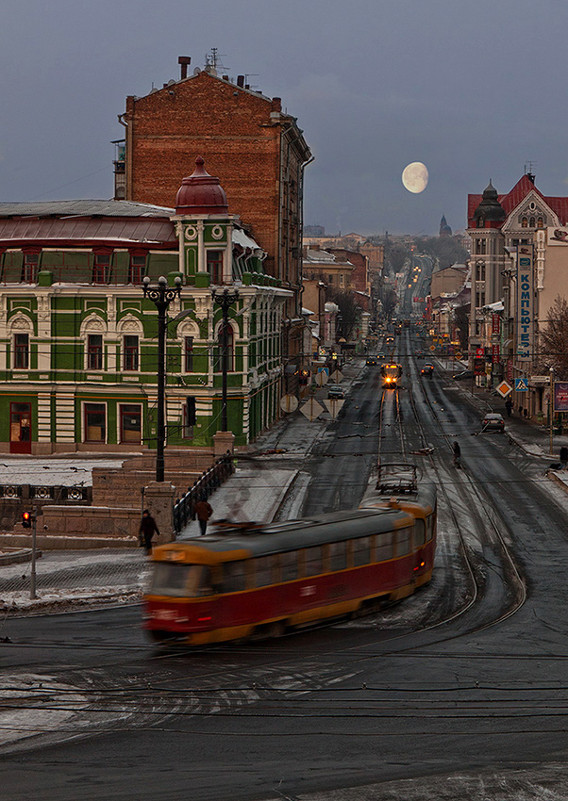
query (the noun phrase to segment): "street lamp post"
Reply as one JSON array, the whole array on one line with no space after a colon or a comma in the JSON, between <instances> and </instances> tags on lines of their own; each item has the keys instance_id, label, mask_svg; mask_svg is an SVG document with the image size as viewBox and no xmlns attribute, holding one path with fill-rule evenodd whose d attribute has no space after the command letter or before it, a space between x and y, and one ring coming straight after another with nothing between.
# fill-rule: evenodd
<instances>
[{"instance_id":1,"label":"street lamp post","mask_svg":"<svg viewBox=\"0 0 568 801\"><path fill-rule=\"evenodd\" d=\"M231 305L237 301L239 296L238 290L231 291L227 288L222 290L212 289L212 296L213 302L221 307L222 313L222 332L221 342L222 354L221 358L222 368L222 431L228 431L227 408L227 384L228 362L228 316Z\"/></svg>"},{"instance_id":2,"label":"street lamp post","mask_svg":"<svg viewBox=\"0 0 568 801\"><path fill-rule=\"evenodd\" d=\"M175 279L175 287L168 287L166 279L163 275L159 277L157 286L150 286L150 276L145 276L143 280L143 287L144 297L150 299L155 305L158 311L158 369L157 373L158 379L157 416L156 447L156 481L164 482L165 413L165 382L166 374L165 365L166 343L166 313L171 301L180 296L181 288L181 279L178 275Z\"/></svg>"},{"instance_id":3,"label":"street lamp post","mask_svg":"<svg viewBox=\"0 0 568 801\"><path fill-rule=\"evenodd\" d=\"M549 402L550 406L549 410L550 424L550 455L553 456L553 427L554 405L554 399L553 395L554 391L554 368L550 366L549 373L549 381L550 385L549 390Z\"/></svg>"}]
</instances>

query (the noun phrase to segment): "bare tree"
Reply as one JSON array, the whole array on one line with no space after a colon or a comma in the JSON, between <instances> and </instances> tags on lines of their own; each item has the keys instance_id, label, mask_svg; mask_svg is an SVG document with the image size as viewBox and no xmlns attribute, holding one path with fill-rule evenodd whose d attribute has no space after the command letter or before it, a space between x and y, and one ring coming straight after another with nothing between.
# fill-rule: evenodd
<instances>
[{"instance_id":1,"label":"bare tree","mask_svg":"<svg viewBox=\"0 0 568 801\"><path fill-rule=\"evenodd\" d=\"M337 304L340 316L336 330L338 338L342 338L349 340L361 313L361 308L356 304L353 292L347 292L333 291L328 288L327 293L327 299Z\"/></svg>"},{"instance_id":2,"label":"bare tree","mask_svg":"<svg viewBox=\"0 0 568 801\"><path fill-rule=\"evenodd\" d=\"M543 367L554 368L556 378L568 379L568 303L566 299L558 295L549 309L546 325L540 332L540 361Z\"/></svg>"}]
</instances>

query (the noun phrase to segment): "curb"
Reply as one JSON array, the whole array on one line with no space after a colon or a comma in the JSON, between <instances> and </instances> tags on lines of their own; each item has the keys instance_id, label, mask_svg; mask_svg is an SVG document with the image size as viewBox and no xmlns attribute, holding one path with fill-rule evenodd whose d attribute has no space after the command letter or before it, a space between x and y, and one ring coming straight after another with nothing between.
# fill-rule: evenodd
<instances>
[{"instance_id":1,"label":"curb","mask_svg":"<svg viewBox=\"0 0 568 801\"><path fill-rule=\"evenodd\" d=\"M32 549L14 549L10 552L0 552L0 566L4 566L26 562L30 561L32 557ZM39 549L36 552L36 558L41 557L42 553Z\"/></svg>"}]
</instances>

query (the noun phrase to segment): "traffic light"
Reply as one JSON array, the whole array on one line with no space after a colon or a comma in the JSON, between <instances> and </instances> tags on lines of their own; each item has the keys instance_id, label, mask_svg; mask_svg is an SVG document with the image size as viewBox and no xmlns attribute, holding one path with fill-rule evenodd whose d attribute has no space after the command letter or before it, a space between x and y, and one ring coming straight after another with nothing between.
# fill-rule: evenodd
<instances>
[{"instance_id":1,"label":"traffic light","mask_svg":"<svg viewBox=\"0 0 568 801\"><path fill-rule=\"evenodd\" d=\"M32 516L31 512L27 511L26 511L22 513L22 526L25 528L30 528L31 526L32 520Z\"/></svg>"}]
</instances>

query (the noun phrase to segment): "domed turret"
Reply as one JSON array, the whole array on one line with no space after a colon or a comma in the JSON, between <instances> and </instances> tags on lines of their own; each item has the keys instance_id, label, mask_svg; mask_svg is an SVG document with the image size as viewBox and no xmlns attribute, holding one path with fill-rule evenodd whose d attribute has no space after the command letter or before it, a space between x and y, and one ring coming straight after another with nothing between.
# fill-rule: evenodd
<instances>
[{"instance_id":1,"label":"domed turret","mask_svg":"<svg viewBox=\"0 0 568 801\"><path fill-rule=\"evenodd\" d=\"M199 155L195 162L196 166L194 172L189 177L184 177L176 197L176 214L180 215L189 214L228 214L228 206L225 192L221 186L219 178L211 176L204 168L204 159Z\"/></svg>"},{"instance_id":2,"label":"domed turret","mask_svg":"<svg viewBox=\"0 0 568 801\"><path fill-rule=\"evenodd\" d=\"M503 222L506 218L506 213L504 209L501 205L498 199L498 194L496 190L493 186L491 180L483 193L482 201L476 209L474 213L474 217L477 227L482 227L479 222L488 223Z\"/></svg>"}]
</instances>

